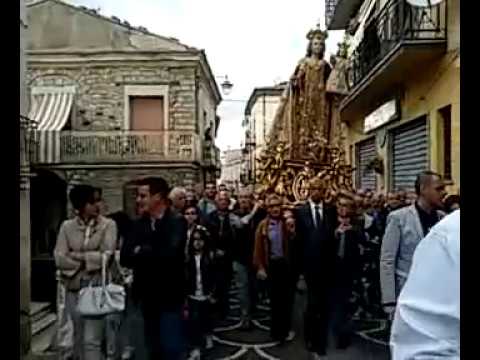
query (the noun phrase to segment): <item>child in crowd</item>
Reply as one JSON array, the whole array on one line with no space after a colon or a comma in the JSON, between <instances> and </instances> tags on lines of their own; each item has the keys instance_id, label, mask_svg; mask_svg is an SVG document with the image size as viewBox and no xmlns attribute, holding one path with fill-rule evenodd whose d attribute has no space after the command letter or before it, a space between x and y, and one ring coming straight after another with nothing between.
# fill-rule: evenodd
<instances>
[{"instance_id":1,"label":"child in crowd","mask_svg":"<svg viewBox=\"0 0 480 360\"><path fill-rule=\"evenodd\" d=\"M364 240L364 232L353 224L354 210L353 204L347 202L338 208L338 226L335 232L336 248L336 255L334 263L334 274L333 290L335 302L333 306L332 313L334 321L333 331L336 338L338 348L345 348L349 346L352 338L353 330L352 318L353 310L351 301L354 293L354 282L361 270L360 245Z\"/></svg>"},{"instance_id":2,"label":"child in crowd","mask_svg":"<svg viewBox=\"0 0 480 360\"><path fill-rule=\"evenodd\" d=\"M211 306L215 301L212 296L215 286L212 260L209 249L210 244L208 231L202 226L196 226L191 234L191 239L189 249L189 259L187 265L187 298L189 318L189 327L190 343L193 348L190 354L190 360L197 360L201 358L201 349L205 343L206 350L213 348Z\"/></svg>"}]
</instances>

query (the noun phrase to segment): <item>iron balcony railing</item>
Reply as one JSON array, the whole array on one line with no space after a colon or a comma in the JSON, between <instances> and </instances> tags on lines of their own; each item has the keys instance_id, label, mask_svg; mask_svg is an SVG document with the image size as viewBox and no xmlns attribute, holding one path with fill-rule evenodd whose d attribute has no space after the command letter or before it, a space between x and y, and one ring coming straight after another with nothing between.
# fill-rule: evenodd
<instances>
[{"instance_id":1,"label":"iron balcony railing","mask_svg":"<svg viewBox=\"0 0 480 360\"><path fill-rule=\"evenodd\" d=\"M20 155L21 162L21 166L25 166L29 163L35 162L37 153L36 150L37 144L35 138L35 132L38 124L34 120L30 119L26 116L20 115L20 130L21 140L20 145L21 157Z\"/></svg>"},{"instance_id":2,"label":"iron balcony railing","mask_svg":"<svg viewBox=\"0 0 480 360\"><path fill-rule=\"evenodd\" d=\"M125 163L171 161L194 161L199 162L203 161L200 138L196 133L189 131L134 131L127 130L123 131L62 131L58 132L36 131L37 144L39 155L36 160L37 164L60 163Z\"/></svg>"},{"instance_id":3,"label":"iron balcony railing","mask_svg":"<svg viewBox=\"0 0 480 360\"><path fill-rule=\"evenodd\" d=\"M334 15L336 6L338 2L339 4L339 0L325 0L325 24L326 24L328 28L330 24Z\"/></svg>"},{"instance_id":4,"label":"iron balcony railing","mask_svg":"<svg viewBox=\"0 0 480 360\"><path fill-rule=\"evenodd\" d=\"M365 26L362 40L350 56L350 64L348 74L350 88L352 88L359 84L379 62L390 54L394 49L402 44L414 44L445 43L447 38L447 0L430 7L413 7L404 0L390 0L369 23Z\"/></svg>"}]
</instances>

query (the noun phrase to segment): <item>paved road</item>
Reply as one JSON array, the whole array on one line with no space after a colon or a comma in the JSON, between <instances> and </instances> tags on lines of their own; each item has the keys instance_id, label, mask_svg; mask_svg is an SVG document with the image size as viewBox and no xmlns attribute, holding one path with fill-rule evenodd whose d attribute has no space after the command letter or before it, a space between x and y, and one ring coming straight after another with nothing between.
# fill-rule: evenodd
<instances>
[{"instance_id":1,"label":"paved road","mask_svg":"<svg viewBox=\"0 0 480 360\"><path fill-rule=\"evenodd\" d=\"M305 300L305 296L298 294L296 299L294 311L294 328L296 335L295 339L291 342L280 346L270 341L268 329L268 309L264 308L256 314L255 328L251 331L247 332L238 329L238 317L235 316L238 310L234 299L233 304L232 317L228 319L217 327L215 333L216 347L206 357L206 359L243 359L247 360L260 359L265 359L269 360L282 359L306 360L310 357L304 347L304 343L302 331L303 325L303 312ZM328 349L328 360L386 360L390 359L387 346L367 340L360 336L355 336L352 346L345 350Z\"/></svg>"},{"instance_id":2,"label":"paved road","mask_svg":"<svg viewBox=\"0 0 480 360\"><path fill-rule=\"evenodd\" d=\"M214 349L204 355L203 360L235 359L244 360L264 359L269 360L307 360L309 356L304 347L303 332L303 310L305 306L305 296L297 293L294 310L294 328L296 335L293 341L282 345L272 342L269 336L269 312L268 306L259 306L254 316L254 328L250 331L240 331L239 326L239 311L235 291L231 291L231 314L224 322L216 324L214 340L215 344ZM359 335L355 336L352 346L345 350L328 349L328 360L390 360L387 346L368 339L372 331L378 330L380 324L376 322L362 324L363 329L358 327ZM136 349L135 360L145 360L145 351L143 343L143 324L138 313L130 324L130 334L132 342L137 345ZM49 353L37 359L45 359L52 360L56 358L55 353Z\"/></svg>"},{"instance_id":3,"label":"paved road","mask_svg":"<svg viewBox=\"0 0 480 360\"><path fill-rule=\"evenodd\" d=\"M303 312L306 296L297 294L294 311L294 328L296 335L294 340L281 346L271 341L268 329L269 322L268 307L260 306L255 316L254 329L250 331L240 331L239 326L238 305L232 290L232 307L231 316L221 323L217 324L215 331L215 345L214 349L205 354L204 360L236 359L243 360L265 359L270 360L306 360L310 358L304 347L303 333ZM357 335L354 339L353 344L347 350L328 349L328 360L390 360L387 346L373 342ZM133 332L137 339L142 337L141 323L137 323ZM144 359L144 353L141 345L134 360ZM364 337L367 332L361 333Z\"/></svg>"}]
</instances>

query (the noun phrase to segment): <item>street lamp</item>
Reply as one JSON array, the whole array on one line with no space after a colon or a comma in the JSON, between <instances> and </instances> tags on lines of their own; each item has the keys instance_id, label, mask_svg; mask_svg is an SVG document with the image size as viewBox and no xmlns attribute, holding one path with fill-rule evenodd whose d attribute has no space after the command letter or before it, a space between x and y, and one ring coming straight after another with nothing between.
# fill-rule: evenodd
<instances>
[{"instance_id":1,"label":"street lamp","mask_svg":"<svg viewBox=\"0 0 480 360\"><path fill-rule=\"evenodd\" d=\"M219 78L223 79L223 82L221 84L222 91L227 97L231 92L233 87L233 83L229 81L228 76L226 75L222 76L217 76L217 78Z\"/></svg>"}]
</instances>

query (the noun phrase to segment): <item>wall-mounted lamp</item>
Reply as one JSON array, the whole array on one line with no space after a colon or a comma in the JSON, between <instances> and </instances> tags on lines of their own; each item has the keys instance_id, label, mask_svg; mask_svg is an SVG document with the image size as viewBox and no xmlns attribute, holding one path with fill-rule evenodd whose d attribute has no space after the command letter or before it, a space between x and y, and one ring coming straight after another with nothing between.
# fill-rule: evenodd
<instances>
[{"instance_id":1,"label":"wall-mounted lamp","mask_svg":"<svg viewBox=\"0 0 480 360\"><path fill-rule=\"evenodd\" d=\"M233 87L233 83L229 80L227 75L223 75L225 76L217 76L217 78L219 78L223 79L222 83L220 85L222 89L223 94L227 96L231 93Z\"/></svg>"}]
</instances>

